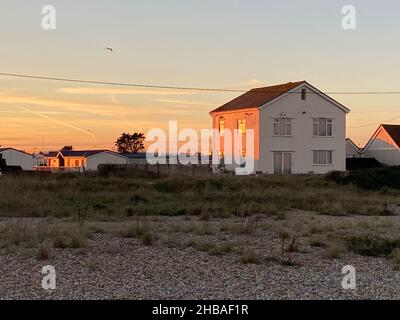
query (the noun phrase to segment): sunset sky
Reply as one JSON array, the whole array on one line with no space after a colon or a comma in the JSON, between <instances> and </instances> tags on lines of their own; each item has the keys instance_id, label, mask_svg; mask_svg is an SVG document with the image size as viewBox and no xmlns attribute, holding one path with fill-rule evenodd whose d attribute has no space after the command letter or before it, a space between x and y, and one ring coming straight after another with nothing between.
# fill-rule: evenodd
<instances>
[{"instance_id":1,"label":"sunset sky","mask_svg":"<svg viewBox=\"0 0 400 320\"><path fill-rule=\"evenodd\" d=\"M90 0L78 1L0 0L0 15L1 21L0 72L25 74L115 82L176 86L248 89L292 81L306 80L324 92L387 91L400 91L400 43L398 39L400 27L400 3L396 0L373 1L369 0L335 1L307 0L303 1L231 0ZM32 152L41 150L44 141L45 150L57 149L70 143L76 148L113 148L113 142L122 131L146 131L152 128L165 128L169 120L177 120L181 128L209 128L211 124L208 112L239 94L233 93L215 93L86 85L0 77L0 145L16 147ZM335 99L350 108L347 135L362 146L381 122L400 124L400 95L332 95ZM57 30L47 32L41 28L42 5L53 4L57 11ZM342 5L353 4L357 10L357 30L347 31L341 28ZM107 46L114 48L113 54L103 49Z\"/></svg>"}]
</instances>

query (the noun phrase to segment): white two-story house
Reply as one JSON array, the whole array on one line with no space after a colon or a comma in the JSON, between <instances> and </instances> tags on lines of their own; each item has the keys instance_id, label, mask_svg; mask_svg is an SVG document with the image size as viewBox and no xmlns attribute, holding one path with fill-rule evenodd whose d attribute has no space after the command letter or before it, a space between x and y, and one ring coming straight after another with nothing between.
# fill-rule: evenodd
<instances>
[{"instance_id":1,"label":"white two-story house","mask_svg":"<svg viewBox=\"0 0 400 320\"><path fill-rule=\"evenodd\" d=\"M248 148L244 142L241 150L243 156L254 157L255 168L253 173L260 172L270 174L305 174L310 173L323 174L333 170L346 171L346 116L350 110L305 81L301 81L250 90L237 98L210 112L213 128L220 132L219 151L222 163L225 156L232 151L224 149L224 141L229 133L237 129L240 134L245 134L248 129L254 129L254 155L246 154ZM226 169L232 170L239 165L235 163L231 165L226 165Z\"/></svg>"}]
</instances>

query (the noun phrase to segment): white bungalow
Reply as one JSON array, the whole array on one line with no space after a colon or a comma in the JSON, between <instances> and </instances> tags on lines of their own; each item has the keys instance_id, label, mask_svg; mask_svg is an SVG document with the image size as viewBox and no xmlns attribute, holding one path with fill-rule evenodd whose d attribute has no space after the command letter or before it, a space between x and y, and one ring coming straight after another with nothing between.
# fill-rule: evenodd
<instances>
[{"instance_id":1,"label":"white bungalow","mask_svg":"<svg viewBox=\"0 0 400 320\"><path fill-rule=\"evenodd\" d=\"M2 158L6 160L6 165L9 166L14 166L18 167L18 166L22 168L22 170L28 171L32 171L33 169L34 160L32 155L27 153L23 151L12 148L0 148L0 153L2 156Z\"/></svg>"}]
</instances>

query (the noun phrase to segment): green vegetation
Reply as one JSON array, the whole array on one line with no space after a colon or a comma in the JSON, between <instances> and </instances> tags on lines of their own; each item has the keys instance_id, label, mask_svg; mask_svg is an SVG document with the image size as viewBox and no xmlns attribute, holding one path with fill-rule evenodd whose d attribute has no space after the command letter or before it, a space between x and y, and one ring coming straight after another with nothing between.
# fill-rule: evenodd
<instances>
[{"instance_id":1,"label":"green vegetation","mask_svg":"<svg viewBox=\"0 0 400 320\"><path fill-rule=\"evenodd\" d=\"M285 219L285 214L291 209L300 209L326 215L342 216L349 215L387 215L391 213L389 208L398 204L398 191L386 189L381 191L364 190L350 184L338 186L331 178L327 179L322 176L288 176L244 177L166 178L158 178L150 175L131 172L106 170L97 174L78 175L72 174L20 176L5 176L0 179L0 189L2 193L0 200L0 216L27 217L74 217L78 220L83 219L116 219L139 215L143 216L154 215L167 216L198 215L204 222L212 218L243 217L254 215L262 215L274 216L278 219ZM238 228L237 233L250 234L256 222Z\"/></svg>"},{"instance_id":2,"label":"green vegetation","mask_svg":"<svg viewBox=\"0 0 400 320\"><path fill-rule=\"evenodd\" d=\"M353 184L367 190L397 189L400 189L400 167L384 167L386 168L381 168L362 170L351 171L346 173L338 172L332 172L327 175L327 179L335 182L339 184L344 185Z\"/></svg>"}]
</instances>

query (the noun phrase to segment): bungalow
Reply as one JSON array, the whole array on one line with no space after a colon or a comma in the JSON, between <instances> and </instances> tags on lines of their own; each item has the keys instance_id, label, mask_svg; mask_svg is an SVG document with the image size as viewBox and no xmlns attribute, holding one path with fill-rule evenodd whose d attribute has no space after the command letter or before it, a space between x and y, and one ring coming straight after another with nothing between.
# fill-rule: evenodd
<instances>
[{"instance_id":1,"label":"bungalow","mask_svg":"<svg viewBox=\"0 0 400 320\"><path fill-rule=\"evenodd\" d=\"M369 141L363 151L364 156L368 158L374 158L384 165L393 166L400 166L400 125L395 125L381 124L378 128L373 135Z\"/></svg>"},{"instance_id":2,"label":"bungalow","mask_svg":"<svg viewBox=\"0 0 400 320\"><path fill-rule=\"evenodd\" d=\"M22 169L23 170L28 171L32 171L33 169L33 156L23 151L12 148L0 148L0 153L5 161L7 166L21 167Z\"/></svg>"},{"instance_id":3,"label":"bungalow","mask_svg":"<svg viewBox=\"0 0 400 320\"><path fill-rule=\"evenodd\" d=\"M244 164L227 164L225 157L231 158L234 150L225 150L224 143L225 138L234 142L234 138L231 134L235 130L240 134L245 134L247 129L254 129L254 155L247 154L247 158L254 158L255 172L274 174L302 174L313 173L322 174L333 170L346 171L346 145L345 141L346 117L350 110L305 81L300 81L250 90L237 98L210 112L213 129L218 132L220 141L214 139L214 150L219 150L221 165L231 171ZM244 158L247 152L245 142L239 152Z\"/></svg>"},{"instance_id":4,"label":"bungalow","mask_svg":"<svg viewBox=\"0 0 400 320\"><path fill-rule=\"evenodd\" d=\"M76 150L68 151L63 150L56 153L52 152L44 155L46 166L49 171L56 171L60 169L67 171L97 171L99 164L127 164L127 157L121 154L108 150L88 150L74 151ZM43 167L39 166L38 165L37 170L43 170Z\"/></svg>"},{"instance_id":5,"label":"bungalow","mask_svg":"<svg viewBox=\"0 0 400 320\"><path fill-rule=\"evenodd\" d=\"M347 140L346 138L346 158L362 158L363 156L363 149L358 147L349 137Z\"/></svg>"}]
</instances>

